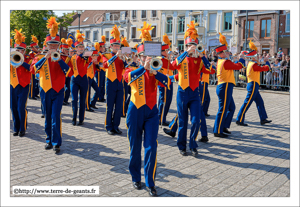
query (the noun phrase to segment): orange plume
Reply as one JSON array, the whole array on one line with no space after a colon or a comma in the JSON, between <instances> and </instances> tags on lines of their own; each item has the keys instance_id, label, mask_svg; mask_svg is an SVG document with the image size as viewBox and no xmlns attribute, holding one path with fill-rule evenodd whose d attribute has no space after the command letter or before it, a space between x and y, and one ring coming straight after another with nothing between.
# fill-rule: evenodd
<instances>
[{"instance_id":1,"label":"orange plume","mask_svg":"<svg viewBox=\"0 0 300 207\"><path fill-rule=\"evenodd\" d=\"M12 47L12 39L10 39L10 47Z\"/></svg>"},{"instance_id":2,"label":"orange plume","mask_svg":"<svg viewBox=\"0 0 300 207\"><path fill-rule=\"evenodd\" d=\"M85 36L82 32L81 34L79 30L77 30L76 38L78 42L83 42L84 38L81 36Z\"/></svg>"},{"instance_id":3,"label":"orange plume","mask_svg":"<svg viewBox=\"0 0 300 207\"><path fill-rule=\"evenodd\" d=\"M106 39L105 35L102 35L101 38L102 42L106 43Z\"/></svg>"},{"instance_id":4,"label":"orange plume","mask_svg":"<svg viewBox=\"0 0 300 207\"><path fill-rule=\"evenodd\" d=\"M227 48L228 44L226 40L226 37L219 32L220 38L219 36L219 41L222 45L225 44Z\"/></svg>"},{"instance_id":5,"label":"orange plume","mask_svg":"<svg viewBox=\"0 0 300 207\"><path fill-rule=\"evenodd\" d=\"M69 47L72 47L73 41L71 38L69 38L66 40L66 44L67 43Z\"/></svg>"},{"instance_id":6,"label":"orange plume","mask_svg":"<svg viewBox=\"0 0 300 207\"><path fill-rule=\"evenodd\" d=\"M61 23L57 23L55 17L49 17L51 18L46 21L48 21L47 26L47 27L49 30L51 37L56 37L56 35L58 32L58 25Z\"/></svg>"},{"instance_id":7,"label":"orange plume","mask_svg":"<svg viewBox=\"0 0 300 207\"><path fill-rule=\"evenodd\" d=\"M120 33L118 29L120 26L118 28L117 25L115 25L112 30L111 32L111 36L112 35L114 39L119 40L120 40Z\"/></svg>"},{"instance_id":8,"label":"orange plume","mask_svg":"<svg viewBox=\"0 0 300 207\"><path fill-rule=\"evenodd\" d=\"M22 43L22 38L23 34L21 33L22 29L19 30L19 32L16 28L15 30L16 31L12 33L16 35L14 35L15 43L19 45L20 44Z\"/></svg>"},{"instance_id":9,"label":"orange plume","mask_svg":"<svg viewBox=\"0 0 300 207\"><path fill-rule=\"evenodd\" d=\"M151 36L149 32L150 31L155 27L151 27L151 24L146 24L148 23L144 22L143 27L140 29L137 30L142 32L141 33L139 38L143 40L141 42L143 43L145 41L152 41Z\"/></svg>"},{"instance_id":10,"label":"orange plume","mask_svg":"<svg viewBox=\"0 0 300 207\"><path fill-rule=\"evenodd\" d=\"M126 39L126 37L122 38L121 44L125 45L123 46L125 47L129 47L129 45Z\"/></svg>"},{"instance_id":11,"label":"orange plume","mask_svg":"<svg viewBox=\"0 0 300 207\"><path fill-rule=\"evenodd\" d=\"M255 45L252 41L251 39L249 43L249 47L252 51L253 50L257 51L257 47Z\"/></svg>"},{"instance_id":12,"label":"orange plume","mask_svg":"<svg viewBox=\"0 0 300 207\"><path fill-rule=\"evenodd\" d=\"M190 21L192 22L189 24L187 24L188 28L186 32L185 33L184 38L185 40L188 36L189 37L193 39L197 39L199 35L198 36L197 31L195 27L196 26L199 24L197 22L195 25L194 21Z\"/></svg>"},{"instance_id":13,"label":"orange plume","mask_svg":"<svg viewBox=\"0 0 300 207\"><path fill-rule=\"evenodd\" d=\"M61 43L66 44L67 44L66 40L67 39L63 38L61 39Z\"/></svg>"},{"instance_id":14,"label":"orange plume","mask_svg":"<svg viewBox=\"0 0 300 207\"><path fill-rule=\"evenodd\" d=\"M165 34L164 36L163 34L163 42L168 45L169 45L170 47L171 43L166 33Z\"/></svg>"},{"instance_id":15,"label":"orange plume","mask_svg":"<svg viewBox=\"0 0 300 207\"><path fill-rule=\"evenodd\" d=\"M22 36L22 42L25 42L26 37L24 36Z\"/></svg>"},{"instance_id":16,"label":"orange plume","mask_svg":"<svg viewBox=\"0 0 300 207\"><path fill-rule=\"evenodd\" d=\"M100 49L100 45L97 41L94 45L95 48L99 53Z\"/></svg>"},{"instance_id":17,"label":"orange plume","mask_svg":"<svg viewBox=\"0 0 300 207\"><path fill-rule=\"evenodd\" d=\"M32 39L32 41L36 43L37 45L39 41L37 39L34 35L31 35Z\"/></svg>"},{"instance_id":18,"label":"orange plume","mask_svg":"<svg viewBox=\"0 0 300 207\"><path fill-rule=\"evenodd\" d=\"M47 46L46 42L46 38L45 37L43 45L46 46Z\"/></svg>"}]
</instances>

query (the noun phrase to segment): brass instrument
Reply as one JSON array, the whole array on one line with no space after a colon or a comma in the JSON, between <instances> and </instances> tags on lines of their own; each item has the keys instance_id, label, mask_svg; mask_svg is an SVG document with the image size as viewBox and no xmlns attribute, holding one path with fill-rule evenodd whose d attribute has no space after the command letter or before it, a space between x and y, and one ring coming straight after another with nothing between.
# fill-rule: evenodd
<instances>
[{"instance_id":1,"label":"brass instrument","mask_svg":"<svg viewBox=\"0 0 300 207\"><path fill-rule=\"evenodd\" d=\"M12 66L17 68L18 67L23 64L24 60L24 58L23 54L17 51L14 51L12 52L10 58L11 56L11 61L10 61Z\"/></svg>"},{"instance_id":2,"label":"brass instrument","mask_svg":"<svg viewBox=\"0 0 300 207\"><path fill-rule=\"evenodd\" d=\"M126 56L127 53L125 53L125 54L121 56L122 60L127 62L128 66L129 65L133 62L133 58L129 57Z\"/></svg>"},{"instance_id":3,"label":"brass instrument","mask_svg":"<svg viewBox=\"0 0 300 207\"><path fill-rule=\"evenodd\" d=\"M150 62L150 67L152 70L156 70L157 71L161 69L163 64L161 59L157 58L152 58Z\"/></svg>"},{"instance_id":4,"label":"brass instrument","mask_svg":"<svg viewBox=\"0 0 300 207\"><path fill-rule=\"evenodd\" d=\"M197 58L198 56L196 53L196 51L200 53L202 53L204 50L203 46L200 44L199 43L196 47L196 50L194 52L194 57Z\"/></svg>"},{"instance_id":5,"label":"brass instrument","mask_svg":"<svg viewBox=\"0 0 300 207\"><path fill-rule=\"evenodd\" d=\"M56 61L58 61L59 60L61 55L60 54L59 52L52 52L51 55L51 60Z\"/></svg>"}]
</instances>

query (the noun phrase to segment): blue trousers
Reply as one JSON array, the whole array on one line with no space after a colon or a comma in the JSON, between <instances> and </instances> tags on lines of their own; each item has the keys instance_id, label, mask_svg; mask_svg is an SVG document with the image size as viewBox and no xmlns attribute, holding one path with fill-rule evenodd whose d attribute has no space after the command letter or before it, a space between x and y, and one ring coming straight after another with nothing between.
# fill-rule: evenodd
<instances>
[{"instance_id":1,"label":"blue trousers","mask_svg":"<svg viewBox=\"0 0 300 207\"><path fill-rule=\"evenodd\" d=\"M45 100L45 97L41 96L40 96L41 100L41 107L42 115L46 116L44 115L46 114L43 104ZM41 86L40 88L39 91L40 89L40 94L41 94L42 89L43 90Z\"/></svg>"},{"instance_id":2,"label":"blue trousers","mask_svg":"<svg viewBox=\"0 0 300 207\"><path fill-rule=\"evenodd\" d=\"M82 77L78 75L76 78L73 75L71 78L71 87L72 101L73 119L76 119L77 117L78 105L78 92L79 94L79 120L80 122L84 121L86 104L86 100L88 87L88 79L86 75L85 75Z\"/></svg>"},{"instance_id":3,"label":"blue trousers","mask_svg":"<svg viewBox=\"0 0 300 207\"><path fill-rule=\"evenodd\" d=\"M128 88L128 85L124 79L122 80L123 86L123 101L122 105L123 103L122 108L122 116L126 116L127 111L126 102L128 94L129 89L130 91L130 85Z\"/></svg>"},{"instance_id":4,"label":"blue trousers","mask_svg":"<svg viewBox=\"0 0 300 207\"><path fill-rule=\"evenodd\" d=\"M143 138L142 136L144 131L144 140L143 144L144 148L144 168L145 182L147 187L151 187L155 186L155 181L157 161L157 148L158 144L157 139L159 125L158 112L157 106L155 105L152 110L146 105L143 106L138 109L136 107L132 102L130 102L127 115L126 121L127 129L128 129L127 134L130 146L130 150L129 171L132 177L132 182L137 182L141 181L141 158L142 142Z\"/></svg>"},{"instance_id":5,"label":"blue trousers","mask_svg":"<svg viewBox=\"0 0 300 207\"><path fill-rule=\"evenodd\" d=\"M87 99L86 108L89 109L90 105L95 106L97 100L100 94L100 90L95 81L94 78L92 79L88 77L89 84L88 91ZM95 92L91 101L90 100L90 95L91 87L93 88Z\"/></svg>"},{"instance_id":6,"label":"blue trousers","mask_svg":"<svg viewBox=\"0 0 300 207\"><path fill-rule=\"evenodd\" d=\"M247 84L247 90L248 92L245 100L243 104L238 113L236 121L242 122L243 123L245 119L245 115L252 103L254 101L256 104L260 119L260 121L264 120L268 118L267 115L264 105L264 102L259 92L259 84L255 82L251 82Z\"/></svg>"},{"instance_id":7,"label":"blue trousers","mask_svg":"<svg viewBox=\"0 0 300 207\"><path fill-rule=\"evenodd\" d=\"M98 70L95 75L96 81L97 84L100 90L100 94L98 99L101 100L103 100L105 95L105 71L101 70L100 73Z\"/></svg>"},{"instance_id":8,"label":"blue trousers","mask_svg":"<svg viewBox=\"0 0 300 207\"><path fill-rule=\"evenodd\" d=\"M33 74L31 74L31 80L29 92L29 96L30 98L34 98L37 94L36 95L37 80L35 79L35 75Z\"/></svg>"},{"instance_id":9,"label":"blue trousers","mask_svg":"<svg viewBox=\"0 0 300 207\"><path fill-rule=\"evenodd\" d=\"M114 82L112 82L108 79L107 78L106 85L106 97L107 95L106 104L106 111L105 126L107 131L109 131L113 129L118 129L120 122L122 113L123 93L123 83L118 81L118 79L114 80Z\"/></svg>"},{"instance_id":10,"label":"blue trousers","mask_svg":"<svg viewBox=\"0 0 300 207\"><path fill-rule=\"evenodd\" d=\"M219 133L217 134L223 133L223 129L226 128L230 128L231 123L235 110L235 105L233 97L232 98L234 84L232 83L222 83L216 87L216 92L219 99L219 108L216 117L214 125L214 133Z\"/></svg>"},{"instance_id":11,"label":"blue trousers","mask_svg":"<svg viewBox=\"0 0 300 207\"><path fill-rule=\"evenodd\" d=\"M201 82L201 86L200 93L201 94L200 99L202 103L202 107L204 114L208 114L208 110L210 103L210 95L208 89L208 83L204 82Z\"/></svg>"},{"instance_id":12,"label":"blue trousers","mask_svg":"<svg viewBox=\"0 0 300 207\"><path fill-rule=\"evenodd\" d=\"M43 106L45 110L45 131L47 136L46 139L46 143L51 143L53 146L58 145L56 146L61 146L62 142L62 133L61 122L62 122L61 118L61 114L62 106L64 98L64 88L63 88L58 92L51 88L50 90L49 90L45 93L43 89L41 91L41 95L43 102Z\"/></svg>"},{"instance_id":13,"label":"blue trousers","mask_svg":"<svg viewBox=\"0 0 300 207\"><path fill-rule=\"evenodd\" d=\"M178 114L175 114L177 115L173 118L168 127L169 127L169 128L172 132L176 133L178 128Z\"/></svg>"},{"instance_id":14,"label":"blue trousers","mask_svg":"<svg viewBox=\"0 0 300 207\"><path fill-rule=\"evenodd\" d=\"M166 117L169 111L170 106L172 101L173 91L173 83L171 83L170 88L170 90L169 90L165 87L158 86L159 92L159 96L158 107L159 111L158 114L160 123L165 123L166 121ZM162 114L163 112L163 116L161 116Z\"/></svg>"},{"instance_id":15,"label":"blue trousers","mask_svg":"<svg viewBox=\"0 0 300 207\"><path fill-rule=\"evenodd\" d=\"M127 84L128 90L128 94L127 98L125 102L125 111L127 112L128 111L128 107L130 102L131 96L131 87L128 85Z\"/></svg>"},{"instance_id":16,"label":"blue trousers","mask_svg":"<svg viewBox=\"0 0 300 207\"><path fill-rule=\"evenodd\" d=\"M27 103L29 92L29 85L22 87L21 85L17 85L14 89L11 84L10 87L10 107L12 115L14 132L21 132L19 131L25 132L27 127L27 116L28 112L26 108L27 107Z\"/></svg>"},{"instance_id":17,"label":"blue trousers","mask_svg":"<svg viewBox=\"0 0 300 207\"><path fill-rule=\"evenodd\" d=\"M178 86L177 99L177 103L178 119L179 123L178 134L177 145L180 151L181 150L186 149L187 137L188 115L188 110L190 110L191 121L192 125L191 129L189 146L190 150L198 147L196 140L199 131L200 125L200 100L199 87L197 87L194 91L189 87L184 90L182 89L180 85Z\"/></svg>"},{"instance_id":18,"label":"blue trousers","mask_svg":"<svg viewBox=\"0 0 300 207\"><path fill-rule=\"evenodd\" d=\"M69 100L71 90L70 89L70 80L71 78L70 77L66 77L65 84L65 91L64 98L64 102L68 102L68 98Z\"/></svg>"}]
</instances>

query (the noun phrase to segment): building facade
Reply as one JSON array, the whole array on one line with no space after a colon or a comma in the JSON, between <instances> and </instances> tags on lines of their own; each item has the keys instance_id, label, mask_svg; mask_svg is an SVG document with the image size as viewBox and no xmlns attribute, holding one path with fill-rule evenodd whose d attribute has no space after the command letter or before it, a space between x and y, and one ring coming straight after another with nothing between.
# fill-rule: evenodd
<instances>
[{"instance_id":1,"label":"building facade","mask_svg":"<svg viewBox=\"0 0 300 207\"><path fill-rule=\"evenodd\" d=\"M258 50L258 53L261 54L265 51L265 52L270 53L272 57L278 50L279 18L279 10L253 10L248 12L248 25L247 34L248 34L246 47L249 48L248 44L250 40L254 43ZM240 10L237 16L237 24L239 25L238 34L239 32L238 39L238 52L243 51L244 49L246 26L246 10Z\"/></svg>"},{"instance_id":2,"label":"building facade","mask_svg":"<svg viewBox=\"0 0 300 207\"><path fill-rule=\"evenodd\" d=\"M282 10L280 11L279 24L279 29L278 46L280 48L282 48L283 53L289 55L290 53L290 11L288 10Z\"/></svg>"}]
</instances>

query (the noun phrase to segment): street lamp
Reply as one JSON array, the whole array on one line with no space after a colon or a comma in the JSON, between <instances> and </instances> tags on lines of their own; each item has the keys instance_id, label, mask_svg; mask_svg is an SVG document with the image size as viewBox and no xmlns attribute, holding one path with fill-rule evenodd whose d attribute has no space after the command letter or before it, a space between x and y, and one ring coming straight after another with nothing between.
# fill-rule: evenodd
<instances>
[{"instance_id":1,"label":"street lamp","mask_svg":"<svg viewBox=\"0 0 300 207\"><path fill-rule=\"evenodd\" d=\"M79 19L79 33L80 31L80 17L82 13L82 10L77 10L77 12Z\"/></svg>"}]
</instances>

